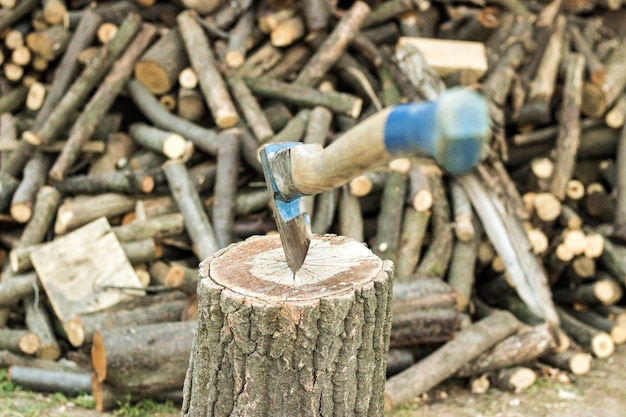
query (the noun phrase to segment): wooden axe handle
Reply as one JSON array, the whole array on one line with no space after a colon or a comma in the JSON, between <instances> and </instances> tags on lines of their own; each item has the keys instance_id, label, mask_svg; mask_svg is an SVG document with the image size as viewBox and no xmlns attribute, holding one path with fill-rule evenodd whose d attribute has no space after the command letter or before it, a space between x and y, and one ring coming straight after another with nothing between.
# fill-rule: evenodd
<instances>
[{"instance_id":1,"label":"wooden axe handle","mask_svg":"<svg viewBox=\"0 0 626 417\"><path fill-rule=\"evenodd\" d=\"M312 195L335 188L340 185L345 183L365 171L388 162L391 156L387 151L383 140L385 123L392 108L381 111L373 115L346 132L337 140L324 149L320 146L299 146L290 149L291 166L293 182L297 189L304 195Z\"/></svg>"},{"instance_id":2,"label":"wooden axe handle","mask_svg":"<svg viewBox=\"0 0 626 417\"><path fill-rule=\"evenodd\" d=\"M467 172L479 163L483 146L490 136L491 131L487 106L483 98L475 91L457 88L445 92L435 101L404 104L385 109L359 123L325 148L313 146L297 146L290 149L291 177L295 188L305 195L312 195L338 187L361 173L387 163L395 155L422 155L432 157L449 172L456 174Z\"/></svg>"}]
</instances>

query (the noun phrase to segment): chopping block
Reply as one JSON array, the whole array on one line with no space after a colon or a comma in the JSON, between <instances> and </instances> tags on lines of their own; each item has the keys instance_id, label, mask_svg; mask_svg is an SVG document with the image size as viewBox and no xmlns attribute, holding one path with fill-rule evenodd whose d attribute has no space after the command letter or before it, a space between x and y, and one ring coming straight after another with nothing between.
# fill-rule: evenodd
<instances>
[{"instance_id":1,"label":"chopping block","mask_svg":"<svg viewBox=\"0 0 626 417\"><path fill-rule=\"evenodd\" d=\"M182 416L191 417L224 416L370 416L383 414L387 355L391 325L391 308L393 265L390 261L383 261L361 243L349 238L335 235L313 236L309 253L301 269L294 275L287 265L278 234L254 237L231 245L203 261L200 265L198 324L184 386Z\"/></svg>"}]
</instances>

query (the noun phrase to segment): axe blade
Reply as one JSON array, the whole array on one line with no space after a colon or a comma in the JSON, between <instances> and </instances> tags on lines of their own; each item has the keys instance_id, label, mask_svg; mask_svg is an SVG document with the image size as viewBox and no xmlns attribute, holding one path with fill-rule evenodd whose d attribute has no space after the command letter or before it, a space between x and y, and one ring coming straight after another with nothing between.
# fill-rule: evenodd
<instances>
[{"instance_id":1,"label":"axe blade","mask_svg":"<svg viewBox=\"0 0 626 417\"><path fill-rule=\"evenodd\" d=\"M310 244L310 239L308 215L303 213L287 221L276 220L278 230L288 266L294 275L299 271L304 262L307 255ZM275 217L281 217L279 215Z\"/></svg>"},{"instance_id":2,"label":"axe blade","mask_svg":"<svg viewBox=\"0 0 626 417\"><path fill-rule=\"evenodd\" d=\"M280 176L290 175L289 158L280 157L280 152L289 152L290 147L302 145L301 143L290 143L266 144L260 151L260 157L268 190L270 194L274 216L287 264L295 276L304 262L310 245L310 222L307 214L302 212L300 206L301 194L282 195L276 182L282 180L275 175L275 171Z\"/></svg>"}]
</instances>

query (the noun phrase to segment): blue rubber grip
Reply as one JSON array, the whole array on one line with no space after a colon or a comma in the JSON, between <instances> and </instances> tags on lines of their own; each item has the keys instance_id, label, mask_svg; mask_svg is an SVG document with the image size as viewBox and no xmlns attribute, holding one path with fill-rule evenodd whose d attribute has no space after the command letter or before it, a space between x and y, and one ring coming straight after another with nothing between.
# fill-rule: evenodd
<instances>
[{"instance_id":1,"label":"blue rubber grip","mask_svg":"<svg viewBox=\"0 0 626 417\"><path fill-rule=\"evenodd\" d=\"M392 109L386 121L384 131L384 143L386 148L390 154L415 153L420 153L435 157L434 139L436 132L436 113L437 107L436 102L430 101L425 102L412 103L397 105Z\"/></svg>"},{"instance_id":2,"label":"blue rubber grip","mask_svg":"<svg viewBox=\"0 0 626 417\"><path fill-rule=\"evenodd\" d=\"M437 101L428 101L398 105L391 110L386 121L384 131L384 144L390 154L419 154L432 157L446 170L454 174L461 174L469 171L480 162L483 146L491 135L489 112L484 98L475 91L459 88L446 90Z\"/></svg>"}]
</instances>

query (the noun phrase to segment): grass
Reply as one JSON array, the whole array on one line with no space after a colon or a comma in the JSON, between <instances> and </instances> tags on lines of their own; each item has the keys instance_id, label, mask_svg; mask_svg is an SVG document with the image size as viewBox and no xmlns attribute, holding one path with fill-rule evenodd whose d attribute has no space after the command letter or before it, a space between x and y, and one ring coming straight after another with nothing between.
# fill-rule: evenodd
<instances>
[{"instance_id":1,"label":"grass","mask_svg":"<svg viewBox=\"0 0 626 417\"><path fill-rule=\"evenodd\" d=\"M413 401L406 404L401 405L391 411L386 412L385 415L387 417L410 417L415 416L416 411L422 406L418 401Z\"/></svg>"},{"instance_id":2,"label":"grass","mask_svg":"<svg viewBox=\"0 0 626 417\"><path fill-rule=\"evenodd\" d=\"M145 399L137 403L131 403L128 397L125 402L120 405L118 409L113 412L113 415L117 417L134 417L155 416L169 414L174 414L180 412L179 408L175 406L169 401L163 403L155 402L149 399Z\"/></svg>"},{"instance_id":3,"label":"grass","mask_svg":"<svg viewBox=\"0 0 626 417\"><path fill-rule=\"evenodd\" d=\"M61 410L61 414L51 414L51 410L59 410L65 408L73 408L80 413L76 407L86 410L95 410L95 403L93 397L89 394L83 394L70 398L61 393L55 393L43 395L28 390L8 380L8 374L6 369L0 369L0 416L38 417L52 415L64 415ZM151 416L155 417L176 415L180 414L180 409L171 402L160 403L149 399L145 399L133 404L128 397L116 410L112 411L112 415L116 417L142 417ZM2 414L8 406L11 414Z\"/></svg>"},{"instance_id":4,"label":"grass","mask_svg":"<svg viewBox=\"0 0 626 417\"><path fill-rule=\"evenodd\" d=\"M0 397L8 397L12 395L18 387L18 386L14 384L8 380L8 373L6 369L0 369Z\"/></svg>"}]
</instances>

